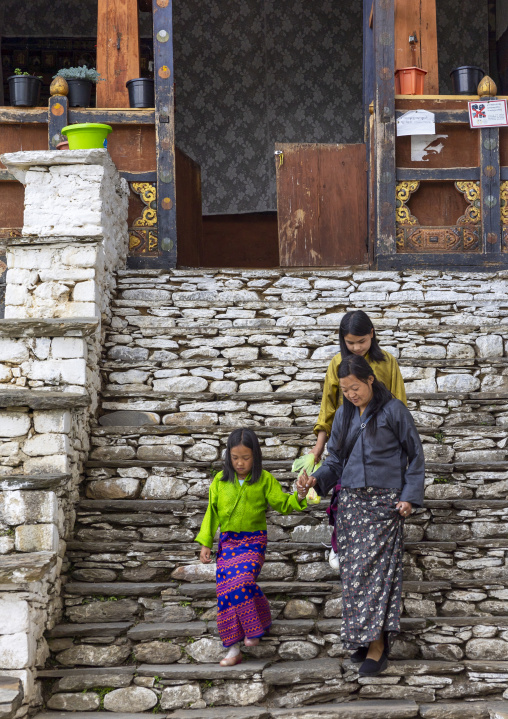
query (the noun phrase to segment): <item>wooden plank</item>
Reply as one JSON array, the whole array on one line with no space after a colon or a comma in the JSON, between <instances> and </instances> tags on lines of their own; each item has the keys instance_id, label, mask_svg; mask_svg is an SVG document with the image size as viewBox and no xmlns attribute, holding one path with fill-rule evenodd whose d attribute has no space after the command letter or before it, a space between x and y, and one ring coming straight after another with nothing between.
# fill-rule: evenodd
<instances>
[{"instance_id":1,"label":"wooden plank","mask_svg":"<svg viewBox=\"0 0 508 719\"><path fill-rule=\"evenodd\" d=\"M47 124L21 124L7 124L0 128L0 154L16 152L23 150L29 151L34 150L48 150ZM45 111L46 123L47 123L47 108ZM0 168L4 167L0 161Z\"/></svg>"},{"instance_id":2,"label":"wooden plank","mask_svg":"<svg viewBox=\"0 0 508 719\"><path fill-rule=\"evenodd\" d=\"M394 0L375 0L374 9L374 47L375 69L374 120L375 164L376 183L375 192L376 232L376 256L394 255L396 251L395 230L395 186L396 182L395 163L395 110L394 87Z\"/></svg>"},{"instance_id":3,"label":"wooden plank","mask_svg":"<svg viewBox=\"0 0 508 719\"><path fill-rule=\"evenodd\" d=\"M279 268L279 255L277 213L273 212L265 213L251 213L231 215L212 215L203 217L203 238L199 253L201 267L210 267L269 268ZM179 264L181 262L179 249ZM181 242L179 233L179 247Z\"/></svg>"},{"instance_id":4,"label":"wooden plank","mask_svg":"<svg viewBox=\"0 0 508 719\"><path fill-rule=\"evenodd\" d=\"M460 180L471 181L480 181L480 168L465 168L461 167L449 168L398 168L396 169L397 182L403 181L416 180L420 181L433 180L445 181L450 180L456 181Z\"/></svg>"},{"instance_id":5,"label":"wooden plank","mask_svg":"<svg viewBox=\"0 0 508 719\"><path fill-rule=\"evenodd\" d=\"M367 249L367 189L365 145L276 144L276 148L284 154L282 164L277 160L277 189L280 266L307 266L311 267L340 266L364 263Z\"/></svg>"},{"instance_id":6,"label":"wooden plank","mask_svg":"<svg viewBox=\"0 0 508 719\"><path fill-rule=\"evenodd\" d=\"M199 250L202 246L203 236L202 202L201 187L201 173L200 166L192 159L179 149L175 147L176 186L176 216L178 239L178 253L177 257L179 266L202 266Z\"/></svg>"},{"instance_id":7,"label":"wooden plank","mask_svg":"<svg viewBox=\"0 0 508 719\"><path fill-rule=\"evenodd\" d=\"M156 172L156 158L155 129L154 125L113 125L113 131L108 138L108 150L119 171L132 172Z\"/></svg>"},{"instance_id":8,"label":"wooden plank","mask_svg":"<svg viewBox=\"0 0 508 719\"><path fill-rule=\"evenodd\" d=\"M406 0L395 0L395 68L415 66L427 70L424 85L425 93L432 94L439 94L436 10L436 0L414 0L410 3ZM416 42L409 44L409 36L416 34Z\"/></svg>"},{"instance_id":9,"label":"wooden plank","mask_svg":"<svg viewBox=\"0 0 508 719\"><path fill-rule=\"evenodd\" d=\"M480 165L477 130L470 129L468 125L438 125L436 127L436 139L429 143L421 160L412 160L412 149L414 142L410 136L396 137L396 160L398 168L453 168L459 166L463 168L476 168Z\"/></svg>"},{"instance_id":10,"label":"wooden plank","mask_svg":"<svg viewBox=\"0 0 508 719\"><path fill-rule=\"evenodd\" d=\"M373 12L373 4L372 0L363 0L363 110L364 140L367 145L367 154L369 151L369 145L368 141L370 116L369 107L374 97L374 37L370 20L371 20Z\"/></svg>"},{"instance_id":11,"label":"wooden plank","mask_svg":"<svg viewBox=\"0 0 508 719\"><path fill-rule=\"evenodd\" d=\"M177 257L176 199L175 186L175 145L174 122L174 88L172 0L152 0L153 16L155 97L155 115L157 170L157 200L158 236L162 265L166 267L176 267Z\"/></svg>"},{"instance_id":12,"label":"wooden plank","mask_svg":"<svg viewBox=\"0 0 508 719\"><path fill-rule=\"evenodd\" d=\"M11 235L11 230L15 230L20 231L23 226L24 202L24 186L16 180L9 182L2 182L0 185L0 229L1 227L0 236L7 237Z\"/></svg>"},{"instance_id":13,"label":"wooden plank","mask_svg":"<svg viewBox=\"0 0 508 719\"><path fill-rule=\"evenodd\" d=\"M66 127L69 123L68 118L68 99L66 96L59 95L50 97L48 109L48 147L53 150L57 149L57 145L66 139L61 133L62 128Z\"/></svg>"},{"instance_id":14,"label":"wooden plank","mask_svg":"<svg viewBox=\"0 0 508 719\"><path fill-rule=\"evenodd\" d=\"M5 124L32 123L47 123L47 108L28 108L6 107L0 107L0 125Z\"/></svg>"},{"instance_id":15,"label":"wooden plank","mask_svg":"<svg viewBox=\"0 0 508 719\"><path fill-rule=\"evenodd\" d=\"M99 82L97 86L97 106L107 108L111 107L123 108L129 106L128 93L126 86L127 80L140 77L138 11L137 0L98 0L97 31L97 69L106 82Z\"/></svg>"},{"instance_id":16,"label":"wooden plank","mask_svg":"<svg viewBox=\"0 0 508 719\"><path fill-rule=\"evenodd\" d=\"M468 204L462 193L457 191L452 181L446 182L429 180L421 184L419 189L411 197L408 203L411 213L418 218L419 224L423 227L451 227L456 225L459 218L463 216L468 208Z\"/></svg>"},{"instance_id":17,"label":"wooden plank","mask_svg":"<svg viewBox=\"0 0 508 719\"><path fill-rule=\"evenodd\" d=\"M490 256L501 253L501 242L502 238L501 227L500 194L499 132L499 128L486 128L479 131L481 182L481 192L482 206L481 210L482 228L482 233L485 253Z\"/></svg>"},{"instance_id":18,"label":"wooden plank","mask_svg":"<svg viewBox=\"0 0 508 719\"><path fill-rule=\"evenodd\" d=\"M69 108L69 123L81 123L90 122L119 125L128 124L139 125L154 124L155 120L155 112L151 109L127 109L81 108Z\"/></svg>"},{"instance_id":19,"label":"wooden plank","mask_svg":"<svg viewBox=\"0 0 508 719\"><path fill-rule=\"evenodd\" d=\"M500 179L503 181L507 181L508 179L508 167L500 167Z\"/></svg>"}]
</instances>

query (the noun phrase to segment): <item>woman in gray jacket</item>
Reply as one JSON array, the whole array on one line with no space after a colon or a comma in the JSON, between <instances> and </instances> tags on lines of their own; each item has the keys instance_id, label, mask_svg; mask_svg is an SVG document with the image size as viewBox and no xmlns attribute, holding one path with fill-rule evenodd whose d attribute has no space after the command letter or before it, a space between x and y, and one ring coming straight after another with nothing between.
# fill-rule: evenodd
<instances>
[{"instance_id":1,"label":"woman in gray jacket","mask_svg":"<svg viewBox=\"0 0 508 719\"><path fill-rule=\"evenodd\" d=\"M383 384L377 380L370 366L362 356L350 355L341 362L338 372L344 403L336 413L328 445L329 456L312 477L300 476L299 483L304 486L315 486L318 494L324 497L336 484L341 483L337 512L337 539L342 585L343 611L341 637L345 649L356 650L350 659L363 663L359 670L360 676L376 676L386 668L390 634L400 632L403 542L403 524L413 507L422 507L424 487L424 461L422 445L410 413L401 401L393 397Z\"/></svg>"}]
</instances>

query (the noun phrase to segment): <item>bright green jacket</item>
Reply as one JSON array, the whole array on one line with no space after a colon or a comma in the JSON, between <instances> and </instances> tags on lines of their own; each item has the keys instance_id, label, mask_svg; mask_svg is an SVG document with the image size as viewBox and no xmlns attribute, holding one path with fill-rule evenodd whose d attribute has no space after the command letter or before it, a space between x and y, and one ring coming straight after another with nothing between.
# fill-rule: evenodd
<instances>
[{"instance_id":1,"label":"bright green jacket","mask_svg":"<svg viewBox=\"0 0 508 719\"><path fill-rule=\"evenodd\" d=\"M227 481L220 481L223 473L219 472L212 481L209 491L209 503L200 530L195 540L200 544L212 548L214 537L219 526L222 532L251 532L261 530L266 530L266 510L268 505L281 514L289 514L293 511L300 511L306 508L307 504L306 500L299 501L296 490L294 494L288 494L283 491L277 479L267 471L263 470L260 479L254 484L249 484L250 473L241 486L236 475L234 483Z\"/></svg>"}]
</instances>

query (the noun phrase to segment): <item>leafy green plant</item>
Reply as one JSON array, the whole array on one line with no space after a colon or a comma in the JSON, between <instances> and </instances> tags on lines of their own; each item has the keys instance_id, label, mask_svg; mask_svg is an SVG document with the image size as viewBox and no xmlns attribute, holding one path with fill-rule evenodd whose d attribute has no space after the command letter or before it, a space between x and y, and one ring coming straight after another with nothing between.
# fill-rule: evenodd
<instances>
[{"instance_id":1,"label":"leafy green plant","mask_svg":"<svg viewBox=\"0 0 508 719\"><path fill-rule=\"evenodd\" d=\"M190 605L191 605L191 601L181 601L180 603L179 601L179 606L186 607Z\"/></svg>"},{"instance_id":2,"label":"leafy green plant","mask_svg":"<svg viewBox=\"0 0 508 719\"><path fill-rule=\"evenodd\" d=\"M443 444L444 442L444 435L442 432L438 432L434 434L434 438L436 439L438 443Z\"/></svg>"},{"instance_id":3,"label":"leafy green plant","mask_svg":"<svg viewBox=\"0 0 508 719\"><path fill-rule=\"evenodd\" d=\"M434 484L446 484L450 482L449 478L441 476L442 477L438 477L434 478Z\"/></svg>"},{"instance_id":4,"label":"leafy green plant","mask_svg":"<svg viewBox=\"0 0 508 719\"><path fill-rule=\"evenodd\" d=\"M59 76L67 80L86 80L96 84L100 81L105 80L100 75L95 68L87 68L84 64L83 66L77 67L64 68L58 71L54 78Z\"/></svg>"},{"instance_id":5,"label":"leafy green plant","mask_svg":"<svg viewBox=\"0 0 508 719\"><path fill-rule=\"evenodd\" d=\"M38 79L42 80L44 76L38 76L28 72L24 71L23 72L20 68L16 68L14 71L14 75L21 76L35 77Z\"/></svg>"}]
</instances>

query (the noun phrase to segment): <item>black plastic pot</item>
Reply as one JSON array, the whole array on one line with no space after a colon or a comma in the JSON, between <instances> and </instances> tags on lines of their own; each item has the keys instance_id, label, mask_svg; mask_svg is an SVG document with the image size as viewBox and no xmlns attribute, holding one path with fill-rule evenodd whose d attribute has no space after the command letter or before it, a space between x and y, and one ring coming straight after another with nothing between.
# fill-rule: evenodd
<instances>
[{"instance_id":1,"label":"black plastic pot","mask_svg":"<svg viewBox=\"0 0 508 719\"><path fill-rule=\"evenodd\" d=\"M147 78L130 79L126 84L129 94L129 102L131 108L151 108L155 106L155 101L154 80Z\"/></svg>"},{"instance_id":2,"label":"black plastic pot","mask_svg":"<svg viewBox=\"0 0 508 719\"><path fill-rule=\"evenodd\" d=\"M74 79L67 79L69 89L68 98L70 107L89 107L90 105L92 86L92 82L88 80Z\"/></svg>"},{"instance_id":3,"label":"black plastic pot","mask_svg":"<svg viewBox=\"0 0 508 719\"><path fill-rule=\"evenodd\" d=\"M454 94L476 95L478 85L486 73L480 67L474 66L460 66L450 72Z\"/></svg>"},{"instance_id":4,"label":"black plastic pot","mask_svg":"<svg viewBox=\"0 0 508 719\"><path fill-rule=\"evenodd\" d=\"M42 81L37 77L31 76L13 75L8 78L11 106L17 106L33 107L38 105L41 85Z\"/></svg>"}]
</instances>

